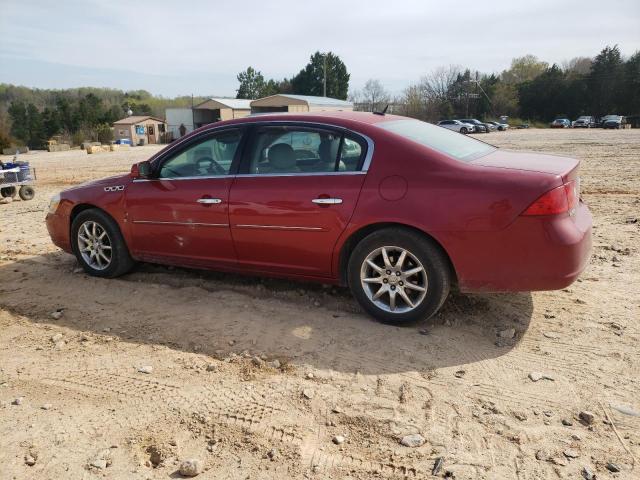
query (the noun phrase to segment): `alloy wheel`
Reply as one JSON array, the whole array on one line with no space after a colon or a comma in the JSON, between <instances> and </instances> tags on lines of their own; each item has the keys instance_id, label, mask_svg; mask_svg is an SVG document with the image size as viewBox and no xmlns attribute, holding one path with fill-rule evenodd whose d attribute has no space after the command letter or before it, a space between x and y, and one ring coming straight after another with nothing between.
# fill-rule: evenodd
<instances>
[{"instance_id":1,"label":"alloy wheel","mask_svg":"<svg viewBox=\"0 0 640 480\"><path fill-rule=\"evenodd\" d=\"M385 311L393 313L403 313L411 311L418 307L425 299L428 287L428 280L425 268L415 255L406 249L395 246L384 246L374 250L366 257L361 266L360 277L362 287L369 300L379 308Z\"/></svg>"},{"instance_id":2,"label":"alloy wheel","mask_svg":"<svg viewBox=\"0 0 640 480\"><path fill-rule=\"evenodd\" d=\"M95 221L89 220L81 225L77 232L78 249L85 263L95 270L104 270L110 266L112 259L112 242L105 228Z\"/></svg>"}]
</instances>

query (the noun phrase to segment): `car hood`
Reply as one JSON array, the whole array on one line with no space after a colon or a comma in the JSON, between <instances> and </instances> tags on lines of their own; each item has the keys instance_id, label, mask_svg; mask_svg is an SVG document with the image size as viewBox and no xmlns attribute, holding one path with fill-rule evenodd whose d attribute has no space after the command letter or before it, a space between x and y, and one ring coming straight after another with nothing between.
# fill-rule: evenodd
<instances>
[{"instance_id":1,"label":"car hood","mask_svg":"<svg viewBox=\"0 0 640 480\"><path fill-rule=\"evenodd\" d=\"M579 165L579 161L572 158L548 154L544 154L532 152L518 152L500 149L470 162L472 165L528 171L552 174L566 176Z\"/></svg>"},{"instance_id":2,"label":"car hood","mask_svg":"<svg viewBox=\"0 0 640 480\"><path fill-rule=\"evenodd\" d=\"M101 179L89 181L79 184L64 190L65 191L72 191L80 189L112 185L119 182L122 183L129 179L129 174L121 174L123 175L118 175L107 177Z\"/></svg>"}]
</instances>

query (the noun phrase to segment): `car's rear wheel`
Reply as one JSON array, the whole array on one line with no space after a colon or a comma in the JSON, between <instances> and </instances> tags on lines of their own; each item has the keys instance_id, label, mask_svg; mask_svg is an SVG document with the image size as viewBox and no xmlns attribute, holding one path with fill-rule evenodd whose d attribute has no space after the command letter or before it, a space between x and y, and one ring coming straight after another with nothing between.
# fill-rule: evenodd
<instances>
[{"instance_id":1,"label":"car's rear wheel","mask_svg":"<svg viewBox=\"0 0 640 480\"><path fill-rule=\"evenodd\" d=\"M460 129L460 133L465 134L469 133L468 132L467 128L463 127Z\"/></svg>"},{"instance_id":2,"label":"car's rear wheel","mask_svg":"<svg viewBox=\"0 0 640 480\"><path fill-rule=\"evenodd\" d=\"M74 219L71 230L74 254L85 271L92 276L111 278L125 274L132 268L134 264L119 228L115 221L103 211L96 209L90 209L82 212Z\"/></svg>"},{"instance_id":3,"label":"car's rear wheel","mask_svg":"<svg viewBox=\"0 0 640 480\"><path fill-rule=\"evenodd\" d=\"M437 312L444 302L450 290L451 274L447 259L441 248L423 235L403 228L391 228L374 232L360 241L351 254L348 267L348 280L352 293L363 308L376 319L385 323L396 324L410 323L429 318Z\"/></svg>"}]
</instances>

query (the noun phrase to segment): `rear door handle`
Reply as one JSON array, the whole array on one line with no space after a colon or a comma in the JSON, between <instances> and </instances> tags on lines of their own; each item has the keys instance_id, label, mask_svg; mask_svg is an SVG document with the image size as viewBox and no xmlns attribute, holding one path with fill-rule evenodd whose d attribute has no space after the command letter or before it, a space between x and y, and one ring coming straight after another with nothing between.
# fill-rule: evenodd
<instances>
[{"instance_id":1,"label":"rear door handle","mask_svg":"<svg viewBox=\"0 0 640 480\"><path fill-rule=\"evenodd\" d=\"M218 204L222 203L222 199L216 198L201 198L197 200L198 203L205 204Z\"/></svg>"},{"instance_id":2,"label":"rear door handle","mask_svg":"<svg viewBox=\"0 0 640 480\"><path fill-rule=\"evenodd\" d=\"M312 200L313 203L323 205L331 205L342 204L343 200L339 198L317 198Z\"/></svg>"}]
</instances>

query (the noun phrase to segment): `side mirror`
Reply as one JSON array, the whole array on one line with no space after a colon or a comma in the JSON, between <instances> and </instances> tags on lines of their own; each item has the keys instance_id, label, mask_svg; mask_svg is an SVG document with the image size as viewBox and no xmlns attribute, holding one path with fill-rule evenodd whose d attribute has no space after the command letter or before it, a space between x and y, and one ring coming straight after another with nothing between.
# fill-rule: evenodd
<instances>
[{"instance_id":1,"label":"side mirror","mask_svg":"<svg viewBox=\"0 0 640 480\"><path fill-rule=\"evenodd\" d=\"M143 161L132 165L131 169L130 176L135 179L141 178L143 179L149 177L151 168L150 167L150 161Z\"/></svg>"}]
</instances>

